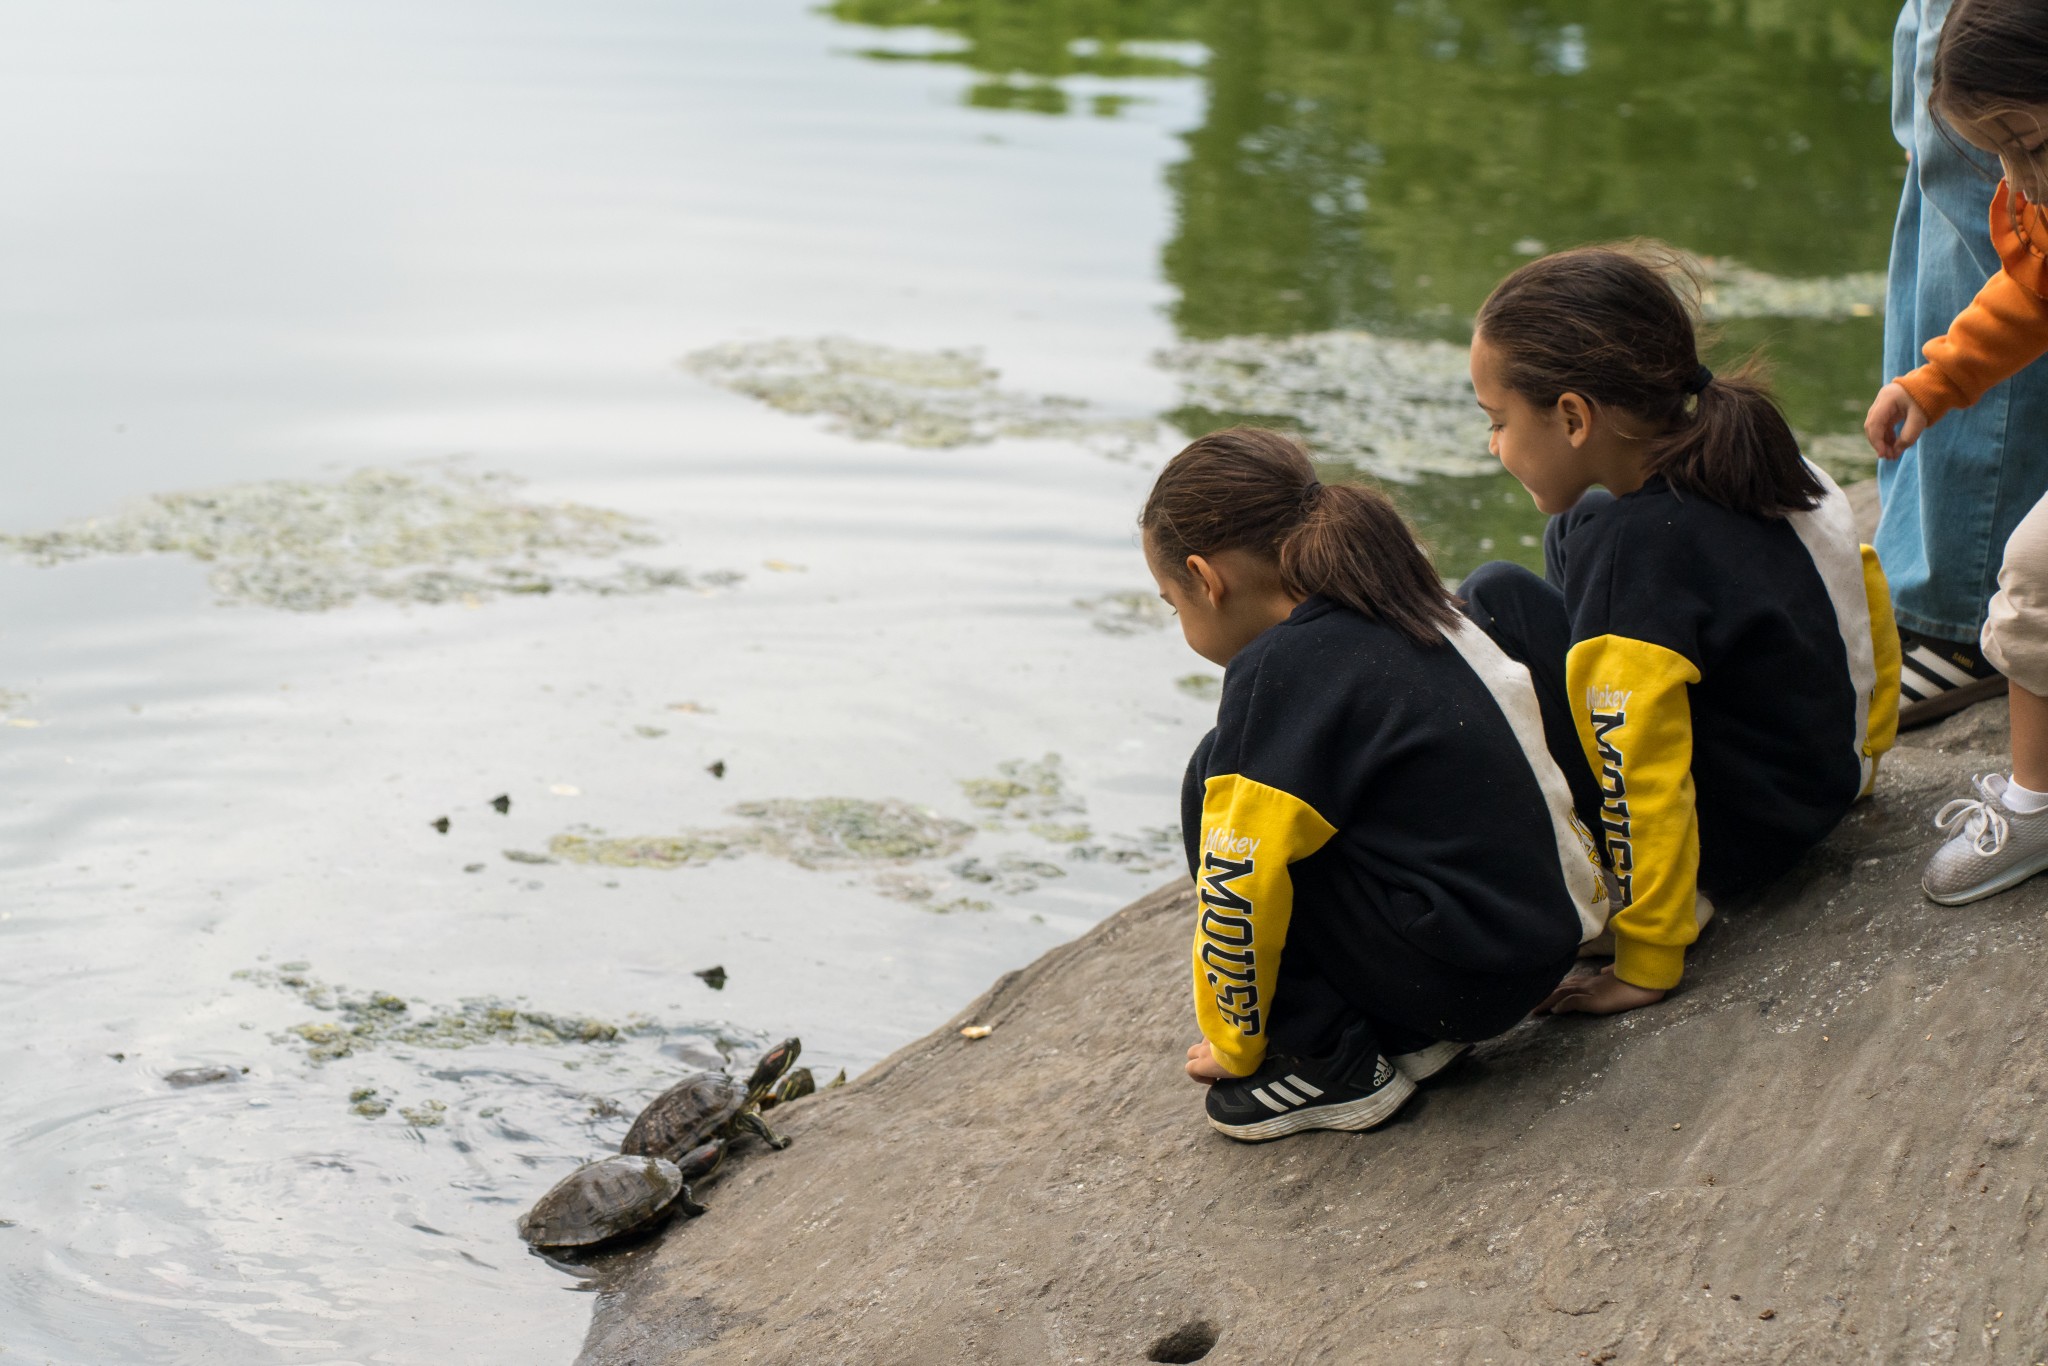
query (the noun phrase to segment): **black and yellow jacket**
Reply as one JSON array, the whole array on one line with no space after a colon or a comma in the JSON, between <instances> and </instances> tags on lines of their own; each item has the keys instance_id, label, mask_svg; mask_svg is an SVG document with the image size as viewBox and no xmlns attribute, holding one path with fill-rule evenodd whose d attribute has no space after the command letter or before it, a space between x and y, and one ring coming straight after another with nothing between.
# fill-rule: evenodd
<instances>
[{"instance_id":1,"label":"black and yellow jacket","mask_svg":"<svg viewBox=\"0 0 2048 1366\"><path fill-rule=\"evenodd\" d=\"M1221 1065L1238 1076L1254 1072L1264 1056L1281 957L1297 905L1316 914L1374 914L1431 958L1481 974L1522 972L1561 960L1604 927L1607 907L1593 840L1574 812L1564 775L1550 755L1529 673L1462 617L1446 644L1429 649L1328 599L1315 595L1245 648L1227 667L1217 724L1193 755L1183 788L1183 831L1200 904L1193 953L1195 1005L1201 1029Z\"/></svg>"},{"instance_id":2,"label":"black and yellow jacket","mask_svg":"<svg viewBox=\"0 0 2048 1366\"><path fill-rule=\"evenodd\" d=\"M1833 827L1874 780L1877 758L1892 745L1897 724L1899 648L1884 577L1873 550L1860 545L1845 497L1822 473L1829 495L1819 507L1781 520L1748 516L1653 479L1599 511L1564 539L1565 589L1574 640L1566 663L1569 697L1586 756L1601 785L1600 827L1620 892L1612 920L1618 976L1640 987L1665 990L1679 982L1685 949L1697 935L1696 894L1733 895L1777 876Z\"/></svg>"}]
</instances>

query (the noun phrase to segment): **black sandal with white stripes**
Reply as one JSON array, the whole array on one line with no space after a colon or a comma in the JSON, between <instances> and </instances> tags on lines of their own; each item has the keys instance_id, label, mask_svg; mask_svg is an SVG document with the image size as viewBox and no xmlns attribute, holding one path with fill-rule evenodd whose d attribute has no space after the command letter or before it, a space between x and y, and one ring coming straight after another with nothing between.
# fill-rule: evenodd
<instances>
[{"instance_id":1,"label":"black sandal with white stripes","mask_svg":"<svg viewBox=\"0 0 2048 1366\"><path fill-rule=\"evenodd\" d=\"M1976 645L1943 640L1900 629L1902 658L1899 727L1904 730L1932 723L1981 701L2007 694L2009 682L1986 661Z\"/></svg>"}]
</instances>

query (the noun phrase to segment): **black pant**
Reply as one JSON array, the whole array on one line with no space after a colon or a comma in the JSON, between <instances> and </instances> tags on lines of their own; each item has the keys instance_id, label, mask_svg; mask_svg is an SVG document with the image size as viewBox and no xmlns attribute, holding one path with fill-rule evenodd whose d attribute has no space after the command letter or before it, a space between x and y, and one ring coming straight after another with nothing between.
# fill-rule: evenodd
<instances>
[{"instance_id":1,"label":"black pant","mask_svg":"<svg viewBox=\"0 0 2048 1366\"><path fill-rule=\"evenodd\" d=\"M1571 955L1518 974L1481 974L1447 964L1421 953L1377 916L1364 912L1339 916L1298 916L1292 924L1282 957L1268 1030L1271 1049L1295 1057L1320 1057L1334 1050L1344 1030L1363 1021L1371 1030L1382 1054L1411 1052L1439 1040L1474 1041L1493 1037L1513 1027L1552 990L1574 962Z\"/></svg>"}]
</instances>

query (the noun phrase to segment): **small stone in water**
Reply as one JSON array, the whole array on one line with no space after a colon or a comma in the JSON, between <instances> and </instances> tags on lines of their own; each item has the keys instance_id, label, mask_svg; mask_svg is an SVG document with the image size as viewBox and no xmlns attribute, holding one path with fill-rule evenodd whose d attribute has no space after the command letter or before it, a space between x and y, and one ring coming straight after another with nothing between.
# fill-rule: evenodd
<instances>
[{"instance_id":1,"label":"small stone in water","mask_svg":"<svg viewBox=\"0 0 2048 1366\"><path fill-rule=\"evenodd\" d=\"M491 800L490 805L501 814L508 814L511 806L511 800L508 794L501 794Z\"/></svg>"},{"instance_id":2,"label":"small stone in water","mask_svg":"<svg viewBox=\"0 0 2048 1366\"><path fill-rule=\"evenodd\" d=\"M441 815L429 824L440 833L446 835L450 830L450 821L448 817Z\"/></svg>"},{"instance_id":3,"label":"small stone in water","mask_svg":"<svg viewBox=\"0 0 2048 1366\"><path fill-rule=\"evenodd\" d=\"M706 767L706 771L715 778L722 779L726 771L725 761L721 759L715 761Z\"/></svg>"},{"instance_id":4,"label":"small stone in water","mask_svg":"<svg viewBox=\"0 0 2048 1366\"><path fill-rule=\"evenodd\" d=\"M715 965L710 968L698 971L693 974L701 979L713 990L722 990L728 979L728 974L722 965Z\"/></svg>"},{"instance_id":5,"label":"small stone in water","mask_svg":"<svg viewBox=\"0 0 2048 1366\"><path fill-rule=\"evenodd\" d=\"M165 1079L171 1086L182 1089L212 1084L237 1081L240 1074L233 1068L218 1065L180 1069L166 1074Z\"/></svg>"}]
</instances>

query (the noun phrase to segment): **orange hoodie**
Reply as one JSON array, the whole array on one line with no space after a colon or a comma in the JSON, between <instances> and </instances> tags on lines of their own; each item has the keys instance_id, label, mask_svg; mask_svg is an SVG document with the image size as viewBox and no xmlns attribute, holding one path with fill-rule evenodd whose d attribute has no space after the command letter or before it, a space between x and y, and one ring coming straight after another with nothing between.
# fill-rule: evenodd
<instances>
[{"instance_id":1,"label":"orange hoodie","mask_svg":"<svg viewBox=\"0 0 2048 1366\"><path fill-rule=\"evenodd\" d=\"M1922 350L1928 363L1898 381L1933 423L1955 408L1973 405L1990 389L2048 352L2048 214L2002 181L1990 209L1990 233L2003 265L1952 324L1946 335L1930 340Z\"/></svg>"}]
</instances>

